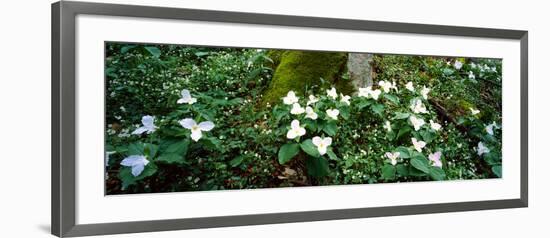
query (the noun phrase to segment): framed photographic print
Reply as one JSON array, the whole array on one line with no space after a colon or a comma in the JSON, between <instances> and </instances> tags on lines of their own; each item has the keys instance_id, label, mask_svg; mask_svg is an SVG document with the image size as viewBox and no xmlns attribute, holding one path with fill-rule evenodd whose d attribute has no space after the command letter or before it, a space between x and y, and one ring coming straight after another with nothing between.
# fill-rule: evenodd
<instances>
[{"instance_id":1,"label":"framed photographic print","mask_svg":"<svg viewBox=\"0 0 550 238\"><path fill-rule=\"evenodd\" d=\"M527 31L277 15L63 1L52 4L52 233L61 237L342 219L522 207L527 207L527 44Z\"/></svg>"}]
</instances>

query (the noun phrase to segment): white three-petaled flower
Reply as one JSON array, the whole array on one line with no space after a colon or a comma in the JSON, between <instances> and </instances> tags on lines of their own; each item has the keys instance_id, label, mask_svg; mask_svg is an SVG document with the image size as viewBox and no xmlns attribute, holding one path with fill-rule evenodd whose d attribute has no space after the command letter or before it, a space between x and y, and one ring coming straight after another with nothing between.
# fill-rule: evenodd
<instances>
[{"instance_id":1,"label":"white three-petaled flower","mask_svg":"<svg viewBox=\"0 0 550 238\"><path fill-rule=\"evenodd\" d=\"M413 137L411 140L412 140L413 146L418 152L422 152L422 149L426 146L426 142L422 141L418 141L417 139Z\"/></svg>"},{"instance_id":2,"label":"white three-petaled flower","mask_svg":"<svg viewBox=\"0 0 550 238\"><path fill-rule=\"evenodd\" d=\"M472 108L470 108L470 110L472 114L472 115L476 115L480 113L480 111L476 109Z\"/></svg>"},{"instance_id":3,"label":"white three-petaled flower","mask_svg":"<svg viewBox=\"0 0 550 238\"><path fill-rule=\"evenodd\" d=\"M428 94L430 91L430 89L425 87L424 85L421 91L421 94L424 99L427 100L428 98Z\"/></svg>"},{"instance_id":4,"label":"white three-petaled flower","mask_svg":"<svg viewBox=\"0 0 550 238\"><path fill-rule=\"evenodd\" d=\"M435 122L432 120L430 120L430 125L433 130L437 131L441 129L441 125L439 123Z\"/></svg>"},{"instance_id":5,"label":"white three-petaled flower","mask_svg":"<svg viewBox=\"0 0 550 238\"><path fill-rule=\"evenodd\" d=\"M409 81L406 85L405 87L407 87L405 88L412 92L416 91L415 90L412 82Z\"/></svg>"},{"instance_id":6,"label":"white three-petaled flower","mask_svg":"<svg viewBox=\"0 0 550 238\"><path fill-rule=\"evenodd\" d=\"M410 107L413 112L417 114L422 113L428 113L425 106L424 105L421 100L417 99L411 104L411 106Z\"/></svg>"},{"instance_id":7,"label":"white three-petaled flower","mask_svg":"<svg viewBox=\"0 0 550 238\"><path fill-rule=\"evenodd\" d=\"M298 97L296 97L296 95L294 91L289 91L287 94L287 96L283 98L283 103L287 105L291 105L298 102Z\"/></svg>"},{"instance_id":8,"label":"white three-petaled flower","mask_svg":"<svg viewBox=\"0 0 550 238\"><path fill-rule=\"evenodd\" d=\"M490 151L491 150L487 147L481 142L478 143L477 152L479 156L480 156L485 153L489 153Z\"/></svg>"},{"instance_id":9,"label":"white three-petaled flower","mask_svg":"<svg viewBox=\"0 0 550 238\"><path fill-rule=\"evenodd\" d=\"M462 68L463 64L463 63L457 60L456 60L454 64L454 67L456 70L460 70Z\"/></svg>"},{"instance_id":10,"label":"white three-petaled flower","mask_svg":"<svg viewBox=\"0 0 550 238\"><path fill-rule=\"evenodd\" d=\"M499 128L497 124L495 123L497 122L494 122L490 124L485 127L485 130L488 134L493 135L494 135L494 129L497 128L497 129Z\"/></svg>"},{"instance_id":11,"label":"white three-petaled flower","mask_svg":"<svg viewBox=\"0 0 550 238\"><path fill-rule=\"evenodd\" d=\"M388 132L392 131L391 123L389 121L385 121L383 128L387 130Z\"/></svg>"},{"instance_id":12,"label":"white three-petaled flower","mask_svg":"<svg viewBox=\"0 0 550 238\"><path fill-rule=\"evenodd\" d=\"M415 117L416 116L412 115L409 118L409 119L415 130L416 131L418 131L425 123L425 121L423 119Z\"/></svg>"},{"instance_id":13,"label":"white three-petaled flower","mask_svg":"<svg viewBox=\"0 0 550 238\"><path fill-rule=\"evenodd\" d=\"M306 116L304 117L309 118L313 120L316 120L318 118L318 114L314 112L313 108L309 106L307 106L305 110Z\"/></svg>"},{"instance_id":14,"label":"white three-petaled flower","mask_svg":"<svg viewBox=\"0 0 550 238\"><path fill-rule=\"evenodd\" d=\"M326 112L327 116L335 120L338 120L339 110L337 109L327 109Z\"/></svg>"},{"instance_id":15,"label":"white three-petaled flower","mask_svg":"<svg viewBox=\"0 0 550 238\"><path fill-rule=\"evenodd\" d=\"M470 80L474 80L476 78L473 72L471 71L469 71L469 73L468 77Z\"/></svg>"},{"instance_id":16,"label":"white three-petaled flower","mask_svg":"<svg viewBox=\"0 0 550 238\"><path fill-rule=\"evenodd\" d=\"M191 136L192 140L197 141L202 137L202 131L208 131L212 130L215 126L213 122L209 121L205 121L198 124L192 119L191 118L187 118L179 121L180 125L185 128L191 130Z\"/></svg>"},{"instance_id":17,"label":"white three-petaled flower","mask_svg":"<svg viewBox=\"0 0 550 238\"><path fill-rule=\"evenodd\" d=\"M290 113L296 115L297 115L301 114L305 112L305 109L298 104L300 103L294 103L292 106Z\"/></svg>"},{"instance_id":18,"label":"white three-petaled flower","mask_svg":"<svg viewBox=\"0 0 550 238\"><path fill-rule=\"evenodd\" d=\"M397 90L397 88L395 82L391 83L393 82L385 81L379 81L378 85L382 87L382 88L385 93L389 93L391 89L393 89Z\"/></svg>"},{"instance_id":19,"label":"white three-petaled flower","mask_svg":"<svg viewBox=\"0 0 550 238\"><path fill-rule=\"evenodd\" d=\"M399 158L400 154L400 152L396 152L392 153L391 152L387 152L386 151L385 156L390 159L391 164L395 166L397 163L397 159Z\"/></svg>"},{"instance_id":20,"label":"white three-petaled flower","mask_svg":"<svg viewBox=\"0 0 550 238\"><path fill-rule=\"evenodd\" d=\"M296 119L291 122L291 127L289 131L287 133L287 137L288 139L292 139L305 135L306 131L305 128L300 126L300 122Z\"/></svg>"},{"instance_id":21,"label":"white three-petaled flower","mask_svg":"<svg viewBox=\"0 0 550 238\"><path fill-rule=\"evenodd\" d=\"M316 136L312 138L312 143L316 146L318 150L320 155L322 155L326 154L327 150L327 147L331 145L332 141L332 138L330 137L322 138L318 136Z\"/></svg>"},{"instance_id":22,"label":"white three-petaled flower","mask_svg":"<svg viewBox=\"0 0 550 238\"><path fill-rule=\"evenodd\" d=\"M120 164L124 166L131 167L131 172L134 177L136 177L140 175L144 169L144 168L149 162L144 155L132 155L122 160Z\"/></svg>"},{"instance_id":23,"label":"white three-petaled flower","mask_svg":"<svg viewBox=\"0 0 550 238\"><path fill-rule=\"evenodd\" d=\"M375 100L378 100L379 95L381 94L381 90L378 89L374 90L373 91L371 86L369 86L365 88L359 88L358 96L362 97L366 97L367 98L371 97Z\"/></svg>"},{"instance_id":24,"label":"white three-petaled flower","mask_svg":"<svg viewBox=\"0 0 550 238\"><path fill-rule=\"evenodd\" d=\"M351 97L347 95L340 94L340 98L341 96L340 102L342 102L348 105L350 105L350 101L349 101Z\"/></svg>"},{"instance_id":25,"label":"white three-petaled flower","mask_svg":"<svg viewBox=\"0 0 550 238\"><path fill-rule=\"evenodd\" d=\"M313 95L309 95L309 99L306 105L309 105L314 104L320 100Z\"/></svg>"},{"instance_id":26,"label":"white three-petaled flower","mask_svg":"<svg viewBox=\"0 0 550 238\"><path fill-rule=\"evenodd\" d=\"M333 86L330 90L326 90L328 96L332 98L334 101L338 96L338 95L335 88Z\"/></svg>"},{"instance_id":27,"label":"white three-petaled flower","mask_svg":"<svg viewBox=\"0 0 550 238\"><path fill-rule=\"evenodd\" d=\"M154 117L147 115L142 117L142 122L143 126L138 128L132 132L132 134L137 135L147 132L148 135L156 130L156 126L154 124Z\"/></svg>"},{"instance_id":28,"label":"white three-petaled flower","mask_svg":"<svg viewBox=\"0 0 550 238\"><path fill-rule=\"evenodd\" d=\"M432 161L433 165L433 166L437 167L442 168L442 164L441 157L442 153L440 151L436 151L438 152L433 153L428 156L430 161Z\"/></svg>"},{"instance_id":29,"label":"white three-petaled flower","mask_svg":"<svg viewBox=\"0 0 550 238\"><path fill-rule=\"evenodd\" d=\"M178 99L177 103L180 104L186 103L190 105L198 101L197 100L197 99L192 97L189 90L185 89L184 88L181 92L181 97L182 98Z\"/></svg>"}]
</instances>

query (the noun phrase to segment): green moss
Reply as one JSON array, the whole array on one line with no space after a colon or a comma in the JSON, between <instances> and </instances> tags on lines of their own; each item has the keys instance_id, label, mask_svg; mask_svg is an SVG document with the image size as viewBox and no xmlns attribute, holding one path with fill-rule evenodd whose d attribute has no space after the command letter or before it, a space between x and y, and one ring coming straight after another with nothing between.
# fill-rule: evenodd
<instances>
[{"instance_id":1,"label":"green moss","mask_svg":"<svg viewBox=\"0 0 550 238\"><path fill-rule=\"evenodd\" d=\"M321 89L329 87L331 85L335 85L339 91L346 93L350 93L354 90L349 81L340 80L341 76L345 70L347 59L347 53L341 53L321 52L299 51L284 51L280 56L280 61L276 68L271 82L269 87L266 91L262 100L264 105L268 102L272 104L280 101L280 99L286 95L288 91L293 90L299 95L303 95L306 89L316 86ZM325 82L321 81L322 77Z\"/></svg>"}]
</instances>

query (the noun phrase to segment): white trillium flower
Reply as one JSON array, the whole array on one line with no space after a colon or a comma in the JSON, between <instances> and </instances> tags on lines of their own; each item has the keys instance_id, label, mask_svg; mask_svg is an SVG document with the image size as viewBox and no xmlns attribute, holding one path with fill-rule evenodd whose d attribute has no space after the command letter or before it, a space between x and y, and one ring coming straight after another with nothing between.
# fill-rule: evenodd
<instances>
[{"instance_id":1,"label":"white trillium flower","mask_svg":"<svg viewBox=\"0 0 550 238\"><path fill-rule=\"evenodd\" d=\"M122 160L120 164L124 166L131 167L131 172L134 177L136 177L140 175L144 169L144 168L149 162L144 155L132 155Z\"/></svg>"},{"instance_id":2,"label":"white trillium flower","mask_svg":"<svg viewBox=\"0 0 550 238\"><path fill-rule=\"evenodd\" d=\"M337 109L327 109L326 112L327 116L335 120L338 120L339 110Z\"/></svg>"},{"instance_id":3,"label":"white trillium flower","mask_svg":"<svg viewBox=\"0 0 550 238\"><path fill-rule=\"evenodd\" d=\"M341 100L340 98L340 102L342 102L348 105L350 105L350 101L351 97L347 95L340 94Z\"/></svg>"},{"instance_id":4,"label":"white trillium flower","mask_svg":"<svg viewBox=\"0 0 550 238\"><path fill-rule=\"evenodd\" d=\"M185 89L184 88L181 92L181 98L177 100L177 103L180 104L186 103L190 105L198 101L197 100L197 99L192 97L189 90Z\"/></svg>"},{"instance_id":5,"label":"white trillium flower","mask_svg":"<svg viewBox=\"0 0 550 238\"><path fill-rule=\"evenodd\" d=\"M298 104L300 103L294 103L292 106L290 113L296 115L297 115L301 114L305 112L305 109Z\"/></svg>"},{"instance_id":6,"label":"white trillium flower","mask_svg":"<svg viewBox=\"0 0 550 238\"><path fill-rule=\"evenodd\" d=\"M476 109L472 108L470 108L472 115L476 115L480 113L480 111Z\"/></svg>"},{"instance_id":7,"label":"white trillium flower","mask_svg":"<svg viewBox=\"0 0 550 238\"><path fill-rule=\"evenodd\" d=\"M306 131L305 128L300 126L300 122L296 119L291 122L291 128L287 133L287 137L288 139L292 139L305 135Z\"/></svg>"},{"instance_id":8,"label":"white trillium flower","mask_svg":"<svg viewBox=\"0 0 550 238\"><path fill-rule=\"evenodd\" d=\"M379 81L378 85L382 87L382 88L385 93L389 93L391 89L393 89L397 90L397 88L395 82L391 83L393 82L385 81Z\"/></svg>"},{"instance_id":9,"label":"white trillium flower","mask_svg":"<svg viewBox=\"0 0 550 238\"><path fill-rule=\"evenodd\" d=\"M322 155L326 154L327 150L327 147L331 145L332 141L332 138L330 137L322 138L318 136L316 136L312 138L312 143L316 146L318 150L320 155Z\"/></svg>"},{"instance_id":10,"label":"white trillium flower","mask_svg":"<svg viewBox=\"0 0 550 238\"><path fill-rule=\"evenodd\" d=\"M433 166L436 167L442 168L443 165L441 159L441 155L442 155L441 151L438 151L434 153L428 155L430 161L432 161Z\"/></svg>"},{"instance_id":11,"label":"white trillium flower","mask_svg":"<svg viewBox=\"0 0 550 238\"><path fill-rule=\"evenodd\" d=\"M425 87L426 86L424 86L421 91L422 98L423 97L426 101L428 98L428 94L430 91L430 89Z\"/></svg>"},{"instance_id":12,"label":"white trillium flower","mask_svg":"<svg viewBox=\"0 0 550 238\"><path fill-rule=\"evenodd\" d=\"M318 118L318 114L314 112L313 108L309 106L307 106L305 110L306 116L304 117L309 118L313 120L316 120Z\"/></svg>"},{"instance_id":13,"label":"white trillium flower","mask_svg":"<svg viewBox=\"0 0 550 238\"><path fill-rule=\"evenodd\" d=\"M497 122L494 122L490 124L485 127L485 130L488 134L493 135L494 135L494 129L499 129L500 127L495 123Z\"/></svg>"},{"instance_id":14,"label":"white trillium flower","mask_svg":"<svg viewBox=\"0 0 550 238\"><path fill-rule=\"evenodd\" d=\"M471 71L469 71L468 79L469 78L471 80L475 80L476 77L475 76L473 72Z\"/></svg>"},{"instance_id":15,"label":"white trillium flower","mask_svg":"<svg viewBox=\"0 0 550 238\"><path fill-rule=\"evenodd\" d=\"M412 92L416 91L415 90L412 82L409 81L406 85L405 87L407 87L405 88Z\"/></svg>"},{"instance_id":16,"label":"white trillium flower","mask_svg":"<svg viewBox=\"0 0 550 238\"><path fill-rule=\"evenodd\" d=\"M370 86L366 88L359 88L358 91L358 95L359 97L363 97L368 98L370 94L370 93L372 90Z\"/></svg>"},{"instance_id":17,"label":"white trillium flower","mask_svg":"<svg viewBox=\"0 0 550 238\"><path fill-rule=\"evenodd\" d=\"M416 131L418 131L425 123L425 121L423 119L415 117L416 116L412 115L409 118L409 119L415 130Z\"/></svg>"},{"instance_id":18,"label":"white trillium flower","mask_svg":"<svg viewBox=\"0 0 550 238\"><path fill-rule=\"evenodd\" d=\"M142 122L143 126L138 128L132 132L132 134L137 135L139 135L145 132L148 134L149 134L155 131L157 127L154 124L154 117L150 116L151 115L147 115L142 117Z\"/></svg>"},{"instance_id":19,"label":"white trillium flower","mask_svg":"<svg viewBox=\"0 0 550 238\"><path fill-rule=\"evenodd\" d=\"M489 153L490 151L491 150L487 147L480 141L478 144L477 151L478 155L480 156L486 153Z\"/></svg>"},{"instance_id":20,"label":"white trillium flower","mask_svg":"<svg viewBox=\"0 0 550 238\"><path fill-rule=\"evenodd\" d=\"M432 120L428 121L430 122L430 125L432 129L436 131L440 130L442 126L438 123L437 123Z\"/></svg>"},{"instance_id":21,"label":"white trillium flower","mask_svg":"<svg viewBox=\"0 0 550 238\"><path fill-rule=\"evenodd\" d=\"M333 86L330 90L326 90L328 96L332 98L334 100L336 100L338 96L338 95L335 88Z\"/></svg>"},{"instance_id":22,"label":"white trillium flower","mask_svg":"<svg viewBox=\"0 0 550 238\"><path fill-rule=\"evenodd\" d=\"M191 137L195 142L199 140L202 136L202 132L204 131L208 131L212 130L215 126L213 122L209 121L205 121L198 124L192 119L191 118L187 118L179 121L180 125L185 128L191 130Z\"/></svg>"},{"instance_id":23,"label":"white trillium flower","mask_svg":"<svg viewBox=\"0 0 550 238\"><path fill-rule=\"evenodd\" d=\"M413 146L418 152L422 152L422 149L426 146L426 142L417 140L417 139L413 137L411 140L412 140Z\"/></svg>"},{"instance_id":24,"label":"white trillium flower","mask_svg":"<svg viewBox=\"0 0 550 238\"><path fill-rule=\"evenodd\" d=\"M461 61L456 60L454 64L454 68L457 70L460 70L462 68L463 64Z\"/></svg>"},{"instance_id":25,"label":"white trillium flower","mask_svg":"<svg viewBox=\"0 0 550 238\"><path fill-rule=\"evenodd\" d=\"M428 113L425 106L424 105L421 100L417 99L412 103L410 107L413 112L417 114L422 113Z\"/></svg>"},{"instance_id":26,"label":"white trillium flower","mask_svg":"<svg viewBox=\"0 0 550 238\"><path fill-rule=\"evenodd\" d=\"M313 95L309 95L309 99L306 105L309 105L314 104L320 100Z\"/></svg>"},{"instance_id":27,"label":"white trillium flower","mask_svg":"<svg viewBox=\"0 0 550 238\"><path fill-rule=\"evenodd\" d=\"M283 103L287 105L291 105L298 102L298 97L296 97L296 95L294 91L289 91L286 97L283 97Z\"/></svg>"},{"instance_id":28,"label":"white trillium flower","mask_svg":"<svg viewBox=\"0 0 550 238\"><path fill-rule=\"evenodd\" d=\"M471 62L470 65L471 68L475 68L478 66L473 62Z\"/></svg>"},{"instance_id":29,"label":"white trillium flower","mask_svg":"<svg viewBox=\"0 0 550 238\"><path fill-rule=\"evenodd\" d=\"M370 92L370 96L375 100L378 100L380 93L381 95L381 90L377 89L375 90L374 90Z\"/></svg>"},{"instance_id":30,"label":"white trillium flower","mask_svg":"<svg viewBox=\"0 0 550 238\"><path fill-rule=\"evenodd\" d=\"M391 125L389 121L385 121L385 123L383 127L385 129L389 132L393 130L392 129Z\"/></svg>"},{"instance_id":31,"label":"white trillium flower","mask_svg":"<svg viewBox=\"0 0 550 238\"><path fill-rule=\"evenodd\" d=\"M392 153L391 152L387 152L386 151L385 156L390 159L391 163L391 164L395 166L397 163L397 159L399 158L400 154L400 152L396 152Z\"/></svg>"}]
</instances>

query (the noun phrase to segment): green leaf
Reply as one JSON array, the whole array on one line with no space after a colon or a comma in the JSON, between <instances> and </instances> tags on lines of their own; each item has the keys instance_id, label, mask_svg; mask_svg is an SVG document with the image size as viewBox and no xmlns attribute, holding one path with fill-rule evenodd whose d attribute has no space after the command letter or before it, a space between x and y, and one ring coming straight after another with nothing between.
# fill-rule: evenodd
<instances>
[{"instance_id":1,"label":"green leaf","mask_svg":"<svg viewBox=\"0 0 550 238\"><path fill-rule=\"evenodd\" d=\"M382 114L384 110L384 105L382 104L376 104L372 106L371 107L372 111L381 116L384 114Z\"/></svg>"},{"instance_id":2,"label":"green leaf","mask_svg":"<svg viewBox=\"0 0 550 238\"><path fill-rule=\"evenodd\" d=\"M164 153L169 153L178 154L184 156L187 152L190 141L189 139L183 139L185 140L180 140L175 142L164 144L161 147L161 151Z\"/></svg>"},{"instance_id":3,"label":"green leaf","mask_svg":"<svg viewBox=\"0 0 550 238\"><path fill-rule=\"evenodd\" d=\"M338 160L338 159L337 155L333 152L332 148L328 148L327 151L327 153L330 159L334 160Z\"/></svg>"},{"instance_id":4,"label":"green leaf","mask_svg":"<svg viewBox=\"0 0 550 238\"><path fill-rule=\"evenodd\" d=\"M423 139L426 143L431 143L435 137L435 134L434 134L427 130L424 130L420 132L420 134Z\"/></svg>"},{"instance_id":5,"label":"green leaf","mask_svg":"<svg viewBox=\"0 0 550 238\"><path fill-rule=\"evenodd\" d=\"M411 127L407 126L404 126L403 128L402 126L398 133L396 139L399 139L404 136L408 134L412 130Z\"/></svg>"},{"instance_id":6,"label":"green leaf","mask_svg":"<svg viewBox=\"0 0 550 238\"><path fill-rule=\"evenodd\" d=\"M400 158L407 159L405 158L410 158L410 152L409 148L402 146L401 146L397 148L396 147L395 151L400 153Z\"/></svg>"},{"instance_id":7,"label":"green leaf","mask_svg":"<svg viewBox=\"0 0 550 238\"><path fill-rule=\"evenodd\" d=\"M501 178L502 176L502 166L500 165L494 165L496 166L492 166L492 171L497 177Z\"/></svg>"},{"instance_id":8,"label":"green leaf","mask_svg":"<svg viewBox=\"0 0 550 238\"><path fill-rule=\"evenodd\" d=\"M329 171L329 165L327 160L323 158L318 158L310 157L306 159L306 167L308 175L309 175L313 177L322 177L328 175Z\"/></svg>"},{"instance_id":9,"label":"green leaf","mask_svg":"<svg viewBox=\"0 0 550 238\"><path fill-rule=\"evenodd\" d=\"M433 179L438 181L443 180L446 178L446 174L445 174L444 170L438 167L430 167L429 172L430 177Z\"/></svg>"},{"instance_id":10,"label":"green leaf","mask_svg":"<svg viewBox=\"0 0 550 238\"><path fill-rule=\"evenodd\" d=\"M419 177L423 177L427 175L422 171L419 170L414 167L410 166L409 169L409 175L412 176Z\"/></svg>"},{"instance_id":11,"label":"green leaf","mask_svg":"<svg viewBox=\"0 0 550 238\"><path fill-rule=\"evenodd\" d=\"M396 164L396 170L399 175L404 177L409 176L409 168L406 166L402 164L398 164L397 166Z\"/></svg>"},{"instance_id":12,"label":"green leaf","mask_svg":"<svg viewBox=\"0 0 550 238\"><path fill-rule=\"evenodd\" d=\"M350 118L350 108L349 106L339 107L340 114L342 117L343 118L347 120Z\"/></svg>"},{"instance_id":13,"label":"green leaf","mask_svg":"<svg viewBox=\"0 0 550 238\"><path fill-rule=\"evenodd\" d=\"M121 54L125 54L126 53L132 49L136 47L136 45L127 45L123 47L122 47L120 51Z\"/></svg>"},{"instance_id":14,"label":"green leaf","mask_svg":"<svg viewBox=\"0 0 550 238\"><path fill-rule=\"evenodd\" d=\"M135 184L139 181L147 177L151 176L155 174L157 170L157 166L154 163L150 162L145 167L141 174L136 177L135 178L131 172L131 167L125 167L125 166L120 169L118 176L119 178L122 182L122 188L126 188L131 185Z\"/></svg>"},{"instance_id":15,"label":"green leaf","mask_svg":"<svg viewBox=\"0 0 550 238\"><path fill-rule=\"evenodd\" d=\"M208 149L213 150L221 150L221 141L218 139L214 137L208 137L204 138L204 137L199 141L201 141L203 145L205 145Z\"/></svg>"},{"instance_id":16,"label":"green leaf","mask_svg":"<svg viewBox=\"0 0 550 238\"><path fill-rule=\"evenodd\" d=\"M161 55L161 51L157 47L147 46L145 47L144 47L153 57L157 58Z\"/></svg>"},{"instance_id":17,"label":"green leaf","mask_svg":"<svg viewBox=\"0 0 550 238\"><path fill-rule=\"evenodd\" d=\"M365 99L361 100L357 103L357 105L358 110L361 110L366 107L371 105L373 102L373 101Z\"/></svg>"},{"instance_id":18,"label":"green leaf","mask_svg":"<svg viewBox=\"0 0 550 238\"><path fill-rule=\"evenodd\" d=\"M144 146L144 154L150 159L156 158L155 157L157 153L159 147L156 145L148 143L147 142Z\"/></svg>"},{"instance_id":19,"label":"green leaf","mask_svg":"<svg viewBox=\"0 0 550 238\"><path fill-rule=\"evenodd\" d=\"M278 160L280 164L284 164L288 162L293 158L299 153L300 145L295 143L290 143L283 145L280 149L278 153Z\"/></svg>"},{"instance_id":20,"label":"green leaf","mask_svg":"<svg viewBox=\"0 0 550 238\"><path fill-rule=\"evenodd\" d=\"M318 151L316 146L313 144L311 139L310 139L303 141L300 145L300 146L303 151L311 156L316 157L320 157L320 155Z\"/></svg>"},{"instance_id":21,"label":"green leaf","mask_svg":"<svg viewBox=\"0 0 550 238\"><path fill-rule=\"evenodd\" d=\"M388 94L384 94L384 98L385 98L395 104L399 104L399 98L393 95Z\"/></svg>"},{"instance_id":22,"label":"green leaf","mask_svg":"<svg viewBox=\"0 0 550 238\"><path fill-rule=\"evenodd\" d=\"M330 121L323 127L323 131L329 135L329 136L333 136L335 135L337 130L337 126L335 121Z\"/></svg>"},{"instance_id":23,"label":"green leaf","mask_svg":"<svg viewBox=\"0 0 550 238\"><path fill-rule=\"evenodd\" d=\"M243 155L239 155L241 156L238 156L230 161L229 163L231 167L236 167L240 165L244 159L246 157Z\"/></svg>"},{"instance_id":24,"label":"green leaf","mask_svg":"<svg viewBox=\"0 0 550 238\"><path fill-rule=\"evenodd\" d=\"M391 119L395 120L399 120L406 119L410 117L410 113L406 113L396 112L394 117Z\"/></svg>"},{"instance_id":25,"label":"green leaf","mask_svg":"<svg viewBox=\"0 0 550 238\"><path fill-rule=\"evenodd\" d=\"M387 164L382 168L382 177L386 180L393 180L395 177L396 173L396 169L393 165Z\"/></svg>"},{"instance_id":26,"label":"green leaf","mask_svg":"<svg viewBox=\"0 0 550 238\"><path fill-rule=\"evenodd\" d=\"M196 55L194 56L201 57L209 55L209 52L195 52L194 54Z\"/></svg>"},{"instance_id":27,"label":"green leaf","mask_svg":"<svg viewBox=\"0 0 550 238\"><path fill-rule=\"evenodd\" d=\"M181 154L173 153L165 153L157 157L156 161L159 161L172 164L172 163L185 164L187 163L185 159Z\"/></svg>"},{"instance_id":28,"label":"green leaf","mask_svg":"<svg viewBox=\"0 0 550 238\"><path fill-rule=\"evenodd\" d=\"M142 143L136 142L137 143L133 143L128 146L128 155L144 155L144 145Z\"/></svg>"},{"instance_id":29,"label":"green leaf","mask_svg":"<svg viewBox=\"0 0 550 238\"><path fill-rule=\"evenodd\" d=\"M430 174L430 166L428 160L423 156L415 156L410 160L410 164L415 168L427 174Z\"/></svg>"}]
</instances>

